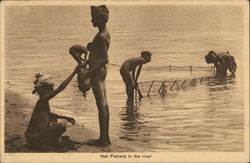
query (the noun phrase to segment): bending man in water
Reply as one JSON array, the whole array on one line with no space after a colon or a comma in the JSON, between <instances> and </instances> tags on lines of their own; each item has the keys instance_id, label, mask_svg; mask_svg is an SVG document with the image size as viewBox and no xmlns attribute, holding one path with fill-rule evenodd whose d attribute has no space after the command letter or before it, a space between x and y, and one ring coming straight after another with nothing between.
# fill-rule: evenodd
<instances>
[{"instance_id":1,"label":"bending man in water","mask_svg":"<svg viewBox=\"0 0 250 163\"><path fill-rule=\"evenodd\" d=\"M142 51L140 57L132 58L126 60L122 65L120 69L120 73L126 86L126 90L127 96L128 97L127 101L130 102L134 101L134 89L138 89L138 85L137 81L139 77L143 64L145 64L151 61L151 56L152 54L148 51ZM135 76L136 68L137 67L139 67L136 74ZM132 75L129 73L132 72Z\"/></svg>"},{"instance_id":2,"label":"bending man in water","mask_svg":"<svg viewBox=\"0 0 250 163\"><path fill-rule=\"evenodd\" d=\"M227 52L216 53L213 51L209 51L209 52L205 57L205 59L208 64L213 63L216 69L216 76L226 76L227 74L227 68L233 75L236 71L237 66L234 57L230 55L230 54L227 50Z\"/></svg>"},{"instance_id":3,"label":"bending man in water","mask_svg":"<svg viewBox=\"0 0 250 163\"><path fill-rule=\"evenodd\" d=\"M90 78L91 85L95 97L96 103L98 110L99 119L100 135L99 139L87 141L89 145L94 145L105 146L111 144L109 136L109 107L107 102L107 98L105 80L107 73L107 63L109 62L108 57L108 51L110 43L110 35L106 27L106 23L108 22L109 14L109 9L104 5L100 6L91 6L91 12L92 20L91 20L94 27L98 27L99 31L94 38L90 47L90 53L89 58L87 62L89 65L90 71L85 75L86 80L89 76Z\"/></svg>"}]
</instances>

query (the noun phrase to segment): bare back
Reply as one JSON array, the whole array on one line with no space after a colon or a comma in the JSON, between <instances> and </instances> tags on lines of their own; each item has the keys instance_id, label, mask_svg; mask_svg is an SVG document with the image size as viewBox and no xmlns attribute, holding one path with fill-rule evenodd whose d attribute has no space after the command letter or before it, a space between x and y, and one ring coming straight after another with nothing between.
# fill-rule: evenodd
<instances>
[{"instance_id":1,"label":"bare back","mask_svg":"<svg viewBox=\"0 0 250 163\"><path fill-rule=\"evenodd\" d=\"M134 70L136 67L145 63L145 61L142 57L139 57L135 58L131 58L126 60L123 64L121 68L124 68L130 71Z\"/></svg>"},{"instance_id":2,"label":"bare back","mask_svg":"<svg viewBox=\"0 0 250 163\"><path fill-rule=\"evenodd\" d=\"M49 104L47 100L43 100L39 99L36 104L36 105L32 114L32 116L28 125L26 132L35 134L43 129L47 128L49 124L49 118L50 108Z\"/></svg>"}]
</instances>

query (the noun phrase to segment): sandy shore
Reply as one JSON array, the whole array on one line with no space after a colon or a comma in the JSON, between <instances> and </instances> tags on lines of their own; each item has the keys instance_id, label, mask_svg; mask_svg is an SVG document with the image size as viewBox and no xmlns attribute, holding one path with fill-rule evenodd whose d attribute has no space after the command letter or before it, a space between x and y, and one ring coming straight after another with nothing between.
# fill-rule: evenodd
<instances>
[{"instance_id":1,"label":"sandy shore","mask_svg":"<svg viewBox=\"0 0 250 163\"><path fill-rule=\"evenodd\" d=\"M11 90L5 88L5 152L38 152L40 151L35 151L29 147L26 143L25 137L24 136L24 132L26 128L32 112L34 105L28 100ZM92 152L94 153L99 152L141 152L145 151L136 147L131 143L120 139L114 136L111 136L112 146L102 147L83 145L77 149L68 152L85 152L83 153ZM99 133L96 131L87 127L88 126L81 127L77 126L73 126L67 129L64 135L68 135L73 140L81 142L85 142L89 139L97 138ZM24 111L25 108L30 108L30 112L25 114Z\"/></svg>"}]
</instances>

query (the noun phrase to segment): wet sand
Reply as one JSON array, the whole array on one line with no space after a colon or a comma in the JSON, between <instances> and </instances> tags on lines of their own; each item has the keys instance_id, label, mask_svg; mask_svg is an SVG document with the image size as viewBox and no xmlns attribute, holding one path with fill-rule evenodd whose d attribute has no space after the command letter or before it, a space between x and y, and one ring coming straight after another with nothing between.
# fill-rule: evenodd
<instances>
[{"instance_id":1,"label":"wet sand","mask_svg":"<svg viewBox=\"0 0 250 163\"><path fill-rule=\"evenodd\" d=\"M34 108L32 102L26 99L17 93L9 89L5 89L5 152L9 153L10 152L28 152L32 153L37 152L42 152L40 151L35 151L29 147L29 146L26 142L24 135L24 132L26 128L32 112L26 114L24 111L25 108ZM83 145L76 149L67 152L82 152L86 153L91 152L91 153L104 152L141 152L145 150L136 147L131 143L129 143L114 136L111 136L112 146L102 147ZM82 127L76 126L69 127L64 135L70 136L70 139L81 142L85 142L89 139L97 138L99 133L96 131L86 126Z\"/></svg>"}]
</instances>

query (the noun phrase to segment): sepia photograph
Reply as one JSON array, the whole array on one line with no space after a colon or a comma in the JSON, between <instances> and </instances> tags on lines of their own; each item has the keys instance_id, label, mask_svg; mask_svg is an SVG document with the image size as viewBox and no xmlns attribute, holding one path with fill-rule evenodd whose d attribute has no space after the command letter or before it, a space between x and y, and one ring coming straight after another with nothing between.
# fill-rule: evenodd
<instances>
[{"instance_id":1,"label":"sepia photograph","mask_svg":"<svg viewBox=\"0 0 250 163\"><path fill-rule=\"evenodd\" d=\"M20 162L17 158L31 162L38 162L37 157L60 162L134 162L188 162L193 161L207 162L211 161L216 162L249 162L249 156L249 1L167 1L159 2L147 1L143 2L113 1L79 2L47 1L2 1L1 6L1 157L2 162L9 162L13 159Z\"/></svg>"}]
</instances>

